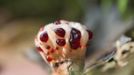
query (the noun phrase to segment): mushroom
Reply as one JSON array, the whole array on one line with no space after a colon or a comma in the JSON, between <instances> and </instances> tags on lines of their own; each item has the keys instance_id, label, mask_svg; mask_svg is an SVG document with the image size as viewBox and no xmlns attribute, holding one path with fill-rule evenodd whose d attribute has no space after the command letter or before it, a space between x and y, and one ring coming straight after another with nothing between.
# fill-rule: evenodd
<instances>
[{"instance_id":1,"label":"mushroom","mask_svg":"<svg viewBox=\"0 0 134 75\"><path fill-rule=\"evenodd\" d=\"M38 51L46 62L51 66L53 73L53 75L81 75L83 71L85 58L85 54L87 46L88 41L92 39L92 35L93 36L91 31L87 29L88 28L84 26L77 22L71 22L63 20L59 20L52 23L48 24L41 28L38 33L35 39L35 44L38 50Z\"/></svg>"}]
</instances>

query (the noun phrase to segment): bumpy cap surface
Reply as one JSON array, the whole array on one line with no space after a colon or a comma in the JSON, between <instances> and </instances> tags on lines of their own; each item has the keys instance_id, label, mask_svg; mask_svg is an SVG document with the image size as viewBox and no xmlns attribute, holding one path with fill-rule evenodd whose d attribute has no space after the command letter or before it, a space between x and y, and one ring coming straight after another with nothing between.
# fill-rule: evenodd
<instances>
[{"instance_id":1,"label":"bumpy cap surface","mask_svg":"<svg viewBox=\"0 0 134 75\"><path fill-rule=\"evenodd\" d=\"M85 26L80 24L80 23L75 22L71 22L63 20L58 20L60 21L56 21L53 23L48 24L41 28L37 35L35 39L35 43L38 50L41 55L44 59L44 60L50 64L56 63L59 62L66 61L64 60L78 59L85 56L86 46L89 40L91 40L92 36L92 32L88 30Z\"/></svg>"}]
</instances>

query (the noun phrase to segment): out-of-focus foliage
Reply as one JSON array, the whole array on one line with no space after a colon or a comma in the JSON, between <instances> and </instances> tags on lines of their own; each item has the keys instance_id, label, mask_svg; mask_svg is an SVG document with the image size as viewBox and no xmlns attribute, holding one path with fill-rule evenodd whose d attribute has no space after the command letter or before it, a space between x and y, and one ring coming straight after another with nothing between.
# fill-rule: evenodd
<instances>
[{"instance_id":1,"label":"out-of-focus foliage","mask_svg":"<svg viewBox=\"0 0 134 75\"><path fill-rule=\"evenodd\" d=\"M14 16L15 17L38 17L43 18L47 20L54 20L60 18L58 19L62 18L72 20L80 20L80 17L82 17L83 9L82 9L80 1L76 0L0 0L0 6L9 10L10 10L10 11Z\"/></svg>"}]
</instances>

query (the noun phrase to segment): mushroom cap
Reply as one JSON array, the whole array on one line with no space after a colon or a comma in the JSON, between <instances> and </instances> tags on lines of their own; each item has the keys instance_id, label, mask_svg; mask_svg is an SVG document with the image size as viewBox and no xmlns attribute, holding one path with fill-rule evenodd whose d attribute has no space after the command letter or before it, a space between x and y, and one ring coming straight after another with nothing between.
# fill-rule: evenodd
<instances>
[{"instance_id":1,"label":"mushroom cap","mask_svg":"<svg viewBox=\"0 0 134 75\"><path fill-rule=\"evenodd\" d=\"M85 26L77 22L71 22L63 20L59 20L52 23L48 24L41 28L38 33L35 39L35 44L38 49L39 53L40 53L44 60L50 64L51 64L64 61L67 60L81 59L82 58L85 56L86 48L88 41L91 40L92 34L92 32L88 30Z\"/></svg>"}]
</instances>

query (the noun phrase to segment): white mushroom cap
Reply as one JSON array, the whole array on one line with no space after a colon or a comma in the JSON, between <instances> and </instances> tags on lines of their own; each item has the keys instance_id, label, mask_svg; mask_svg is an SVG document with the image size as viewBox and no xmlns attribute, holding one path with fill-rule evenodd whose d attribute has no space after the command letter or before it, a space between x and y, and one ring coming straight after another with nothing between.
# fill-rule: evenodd
<instances>
[{"instance_id":1,"label":"white mushroom cap","mask_svg":"<svg viewBox=\"0 0 134 75\"><path fill-rule=\"evenodd\" d=\"M35 39L35 44L38 48L41 51L39 51L41 55L44 59L45 61L46 59L46 62L54 64L53 63L64 61L64 60L75 59L83 58L85 56L86 46L88 42L91 38L92 37L92 33L87 30L87 28L83 25L79 24L81 23L75 22L71 22L63 20L60 20L55 22L44 26L45 27L41 28L37 35L37 37Z\"/></svg>"}]
</instances>

